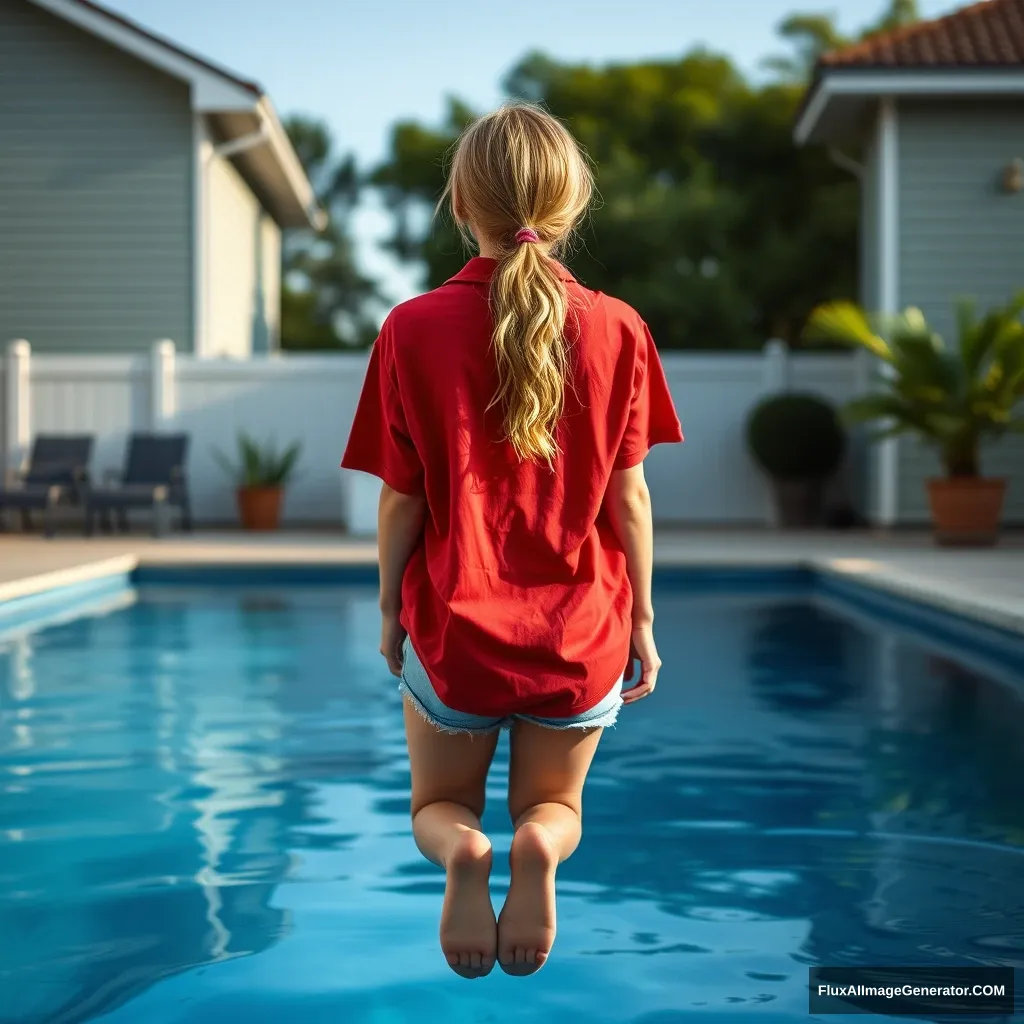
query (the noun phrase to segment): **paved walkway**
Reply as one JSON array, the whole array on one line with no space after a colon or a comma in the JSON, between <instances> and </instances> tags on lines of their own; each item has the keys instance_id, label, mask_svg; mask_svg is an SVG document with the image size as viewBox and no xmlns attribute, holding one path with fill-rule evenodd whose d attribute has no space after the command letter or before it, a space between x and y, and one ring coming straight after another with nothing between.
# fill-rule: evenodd
<instances>
[{"instance_id":1,"label":"paved walkway","mask_svg":"<svg viewBox=\"0 0 1024 1024\"><path fill-rule=\"evenodd\" d=\"M983 550L936 549L927 533L795 533L726 529L658 530L655 560L661 565L777 566L804 565L852 578L1024 634L1024 533L1009 533L998 548ZM364 564L376 560L374 542L325 533L283 533L264 535L213 532L154 540L145 536L84 538L63 536L52 540L18 534L0 535L0 602L58 586L130 570L139 564L221 565L254 564Z\"/></svg>"}]
</instances>

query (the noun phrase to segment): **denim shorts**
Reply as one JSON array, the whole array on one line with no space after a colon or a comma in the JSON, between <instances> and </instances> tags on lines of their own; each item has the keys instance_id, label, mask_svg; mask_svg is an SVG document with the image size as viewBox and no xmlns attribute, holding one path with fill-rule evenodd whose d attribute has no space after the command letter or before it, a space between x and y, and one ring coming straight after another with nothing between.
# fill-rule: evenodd
<instances>
[{"instance_id":1,"label":"denim shorts","mask_svg":"<svg viewBox=\"0 0 1024 1024\"><path fill-rule=\"evenodd\" d=\"M509 728L517 719L554 729L609 727L614 725L623 702L621 696L623 680L619 679L605 698L595 706L578 715L561 718L548 718L519 714L497 717L484 716L458 711L447 707L438 697L407 636L402 649L403 658L402 675L399 690L419 714L442 732L481 734Z\"/></svg>"}]
</instances>

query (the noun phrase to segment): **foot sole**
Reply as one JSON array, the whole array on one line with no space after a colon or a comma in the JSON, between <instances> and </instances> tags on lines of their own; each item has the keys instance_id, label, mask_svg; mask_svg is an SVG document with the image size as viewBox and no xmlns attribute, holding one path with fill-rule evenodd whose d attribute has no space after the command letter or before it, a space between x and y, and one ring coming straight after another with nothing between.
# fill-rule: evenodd
<instances>
[{"instance_id":1,"label":"foot sole","mask_svg":"<svg viewBox=\"0 0 1024 1024\"><path fill-rule=\"evenodd\" d=\"M507 898L498 921L499 967L510 976L526 976L536 973L547 961L556 933L555 877L558 864L558 855L548 832L540 825L527 823L516 832L510 854L512 877Z\"/></svg>"},{"instance_id":2,"label":"foot sole","mask_svg":"<svg viewBox=\"0 0 1024 1024\"><path fill-rule=\"evenodd\" d=\"M493 969L497 950L497 925L490 897L489 884L492 856L489 842L479 833L467 833L448 862L445 894L440 926L440 943L448 965L458 976L471 980L484 977ZM469 963L451 962L451 956L465 960L478 956L480 966L473 966Z\"/></svg>"}]
</instances>

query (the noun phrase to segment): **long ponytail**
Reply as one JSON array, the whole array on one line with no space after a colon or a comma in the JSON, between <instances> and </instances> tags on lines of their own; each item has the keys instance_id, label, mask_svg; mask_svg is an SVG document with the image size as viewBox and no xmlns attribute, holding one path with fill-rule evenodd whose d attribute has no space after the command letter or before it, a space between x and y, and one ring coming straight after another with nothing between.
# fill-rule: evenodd
<instances>
[{"instance_id":1,"label":"long ponytail","mask_svg":"<svg viewBox=\"0 0 1024 1024\"><path fill-rule=\"evenodd\" d=\"M591 201L593 178L584 156L566 128L552 116L530 104L511 104L470 124L458 142L444 198L450 198L463 232L468 222L485 235L498 257L490 288L490 303L493 319L492 343L499 382L490 404L502 409L504 435L521 460L540 460L552 465L558 452L555 430L563 412L570 363L564 332L569 298L554 254L559 251Z\"/></svg>"},{"instance_id":2,"label":"long ponytail","mask_svg":"<svg viewBox=\"0 0 1024 1024\"><path fill-rule=\"evenodd\" d=\"M492 343L497 365L499 385L490 405L499 405L503 412L504 434L521 460L541 459L551 465L558 450L554 431L563 411L565 385L568 372L567 345L564 336L567 308L566 288L553 261L542 253L534 242L519 243L508 258L500 260L491 281L490 300L494 324Z\"/></svg>"}]
</instances>

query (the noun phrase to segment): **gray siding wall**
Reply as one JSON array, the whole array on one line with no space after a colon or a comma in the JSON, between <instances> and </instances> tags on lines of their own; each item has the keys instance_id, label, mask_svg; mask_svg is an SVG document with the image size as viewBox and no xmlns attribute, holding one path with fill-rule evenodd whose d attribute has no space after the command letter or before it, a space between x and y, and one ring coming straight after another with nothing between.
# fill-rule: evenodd
<instances>
[{"instance_id":1,"label":"gray siding wall","mask_svg":"<svg viewBox=\"0 0 1024 1024\"><path fill-rule=\"evenodd\" d=\"M945 101L899 102L899 135L900 303L919 307L948 342L955 342L954 300L961 295L977 298L979 309L1005 302L1024 285L1024 193L1009 195L1001 191L999 182L1002 171L1014 157L1024 156L1024 106L998 101ZM908 439L900 443L899 512L901 521L925 521L929 516L923 480L940 468L933 452ZM1012 521L1024 521L1024 437L1008 437L983 451L982 468L986 474L1011 476L1005 517Z\"/></svg>"},{"instance_id":2,"label":"gray siding wall","mask_svg":"<svg viewBox=\"0 0 1024 1024\"><path fill-rule=\"evenodd\" d=\"M4 71L0 104L0 342L26 337L38 352L123 352L147 349L156 338L172 338L180 351L192 351L192 223L193 133L188 87L22 0L0 1L0 66Z\"/></svg>"}]
</instances>

